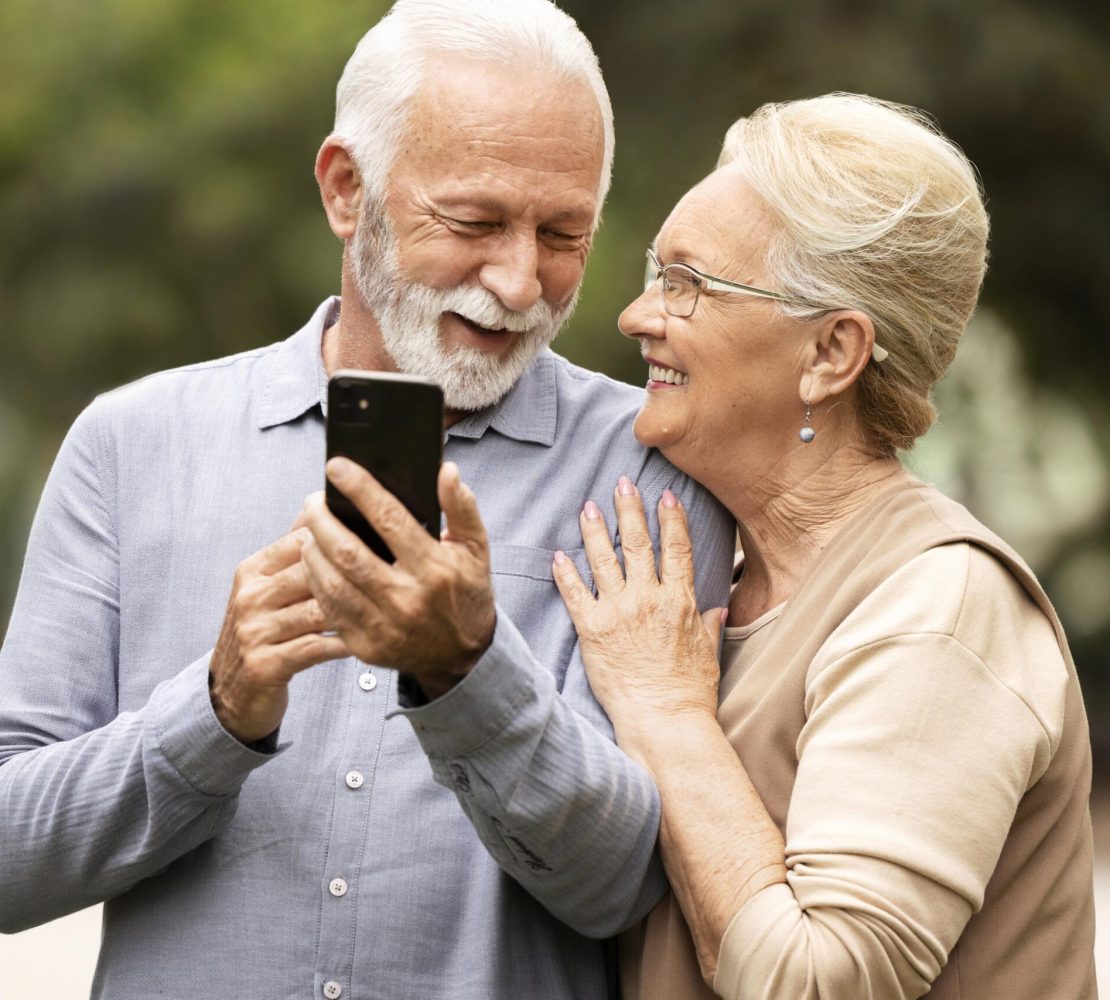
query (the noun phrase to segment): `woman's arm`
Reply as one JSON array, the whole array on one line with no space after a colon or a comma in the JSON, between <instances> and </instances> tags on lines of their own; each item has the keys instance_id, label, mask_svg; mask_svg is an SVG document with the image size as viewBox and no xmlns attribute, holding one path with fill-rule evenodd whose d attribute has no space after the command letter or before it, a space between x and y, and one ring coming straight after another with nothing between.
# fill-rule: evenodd
<instances>
[{"instance_id":1,"label":"woman's arm","mask_svg":"<svg viewBox=\"0 0 1110 1000\"><path fill-rule=\"evenodd\" d=\"M716 720L719 671L716 654L723 613L721 608L699 615L693 591L693 569L685 514L671 493L665 493L659 507L660 555L658 571L642 507L634 487L623 480L615 498L625 565L622 571L597 507L588 502L581 516L582 531L598 591L597 600L584 586L570 560L556 558L555 578L577 628L592 689L613 723L620 747L649 770L659 787L663 804L660 837L666 871L694 936L703 976L712 983L723 932L748 899L770 884L785 882L784 842Z\"/></svg>"}]
</instances>

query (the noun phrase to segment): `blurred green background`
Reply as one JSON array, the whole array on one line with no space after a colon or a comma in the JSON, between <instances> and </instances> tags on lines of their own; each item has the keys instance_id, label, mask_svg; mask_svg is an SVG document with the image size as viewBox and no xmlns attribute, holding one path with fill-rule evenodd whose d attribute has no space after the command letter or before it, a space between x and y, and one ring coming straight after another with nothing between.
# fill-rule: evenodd
<instances>
[{"instance_id":1,"label":"blurred green background","mask_svg":"<svg viewBox=\"0 0 1110 1000\"><path fill-rule=\"evenodd\" d=\"M1066 622L1088 701L1099 761L1110 759L1110 396L1105 392L1110 311L1110 7L1071 0L1043 2L749 0L745 1L563 0L596 47L613 97L618 139L614 184L577 315L556 346L571 359L635 383L644 377L637 350L615 332L615 315L639 288L643 249L677 198L713 166L726 126L760 103L842 90L862 92L923 107L964 148L982 173L993 223L992 261L981 309L938 398L942 421L908 460L923 475L964 501L1033 563ZM245 4L198 0L0 0L0 520L0 628L6 627L30 521L43 481L67 425L96 392L157 369L238 351L287 337L337 285L340 248L325 224L312 174L313 157L332 120L335 82L360 35L388 8L383 2L275 0Z\"/></svg>"}]
</instances>

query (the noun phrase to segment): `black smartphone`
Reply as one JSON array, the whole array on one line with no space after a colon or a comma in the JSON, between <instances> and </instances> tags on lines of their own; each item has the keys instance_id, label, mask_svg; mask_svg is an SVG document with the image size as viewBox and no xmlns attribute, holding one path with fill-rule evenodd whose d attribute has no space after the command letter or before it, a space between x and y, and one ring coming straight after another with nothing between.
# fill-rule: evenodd
<instances>
[{"instance_id":1,"label":"black smartphone","mask_svg":"<svg viewBox=\"0 0 1110 1000\"><path fill-rule=\"evenodd\" d=\"M441 387L433 380L419 376L341 369L329 378L326 440L327 458L343 456L363 466L413 514L435 539L440 536L440 511L437 492L437 478L442 461L444 434L444 407ZM326 502L332 513L382 558L392 563L394 556L380 536L345 495L326 481Z\"/></svg>"}]
</instances>

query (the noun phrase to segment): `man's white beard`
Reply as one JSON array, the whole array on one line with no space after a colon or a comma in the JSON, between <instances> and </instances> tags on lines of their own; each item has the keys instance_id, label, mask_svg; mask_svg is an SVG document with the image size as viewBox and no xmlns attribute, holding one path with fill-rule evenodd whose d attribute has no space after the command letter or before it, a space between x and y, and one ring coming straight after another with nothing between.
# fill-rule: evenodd
<instances>
[{"instance_id":1,"label":"man's white beard","mask_svg":"<svg viewBox=\"0 0 1110 1000\"><path fill-rule=\"evenodd\" d=\"M353 238L351 259L356 286L381 330L383 345L400 372L427 376L441 384L447 409L459 411L480 410L502 399L539 353L552 341L575 307L578 290L568 304L557 311L541 298L525 313L507 309L490 290L474 285L438 290L410 280L401 273L395 236L385 212L375 206L363 211ZM448 312L455 313L484 328L520 331L516 341L503 357L464 344L447 350L441 341L440 320Z\"/></svg>"}]
</instances>

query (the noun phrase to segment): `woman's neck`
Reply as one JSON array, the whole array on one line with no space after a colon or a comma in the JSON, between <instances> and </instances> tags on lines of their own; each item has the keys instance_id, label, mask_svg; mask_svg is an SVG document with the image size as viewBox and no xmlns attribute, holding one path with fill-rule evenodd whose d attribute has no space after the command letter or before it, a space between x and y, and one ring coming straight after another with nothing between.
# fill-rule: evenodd
<instances>
[{"instance_id":1,"label":"woman's neck","mask_svg":"<svg viewBox=\"0 0 1110 1000\"><path fill-rule=\"evenodd\" d=\"M851 517L878 494L912 478L896 458L878 459L853 448L839 448L822 457L807 469L788 478L782 464L763 477L757 475L745 483L742 475L729 485L720 484L713 491L737 519L744 558L743 579L732 595L728 625L745 625L788 599L810 570L823 549Z\"/></svg>"}]
</instances>

